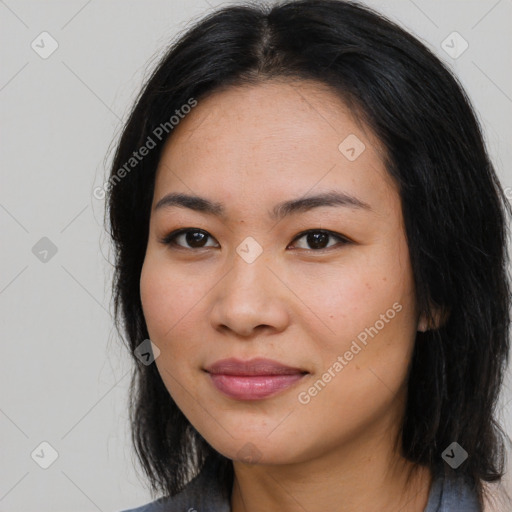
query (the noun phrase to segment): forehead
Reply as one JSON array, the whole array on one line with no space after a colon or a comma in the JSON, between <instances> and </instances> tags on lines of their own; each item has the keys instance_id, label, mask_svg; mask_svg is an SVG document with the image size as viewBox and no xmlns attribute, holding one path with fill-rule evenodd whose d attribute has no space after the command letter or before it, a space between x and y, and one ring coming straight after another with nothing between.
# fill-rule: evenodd
<instances>
[{"instance_id":1,"label":"forehead","mask_svg":"<svg viewBox=\"0 0 512 512\"><path fill-rule=\"evenodd\" d=\"M386 170L381 157L383 151L382 146L370 129L353 116L341 99L324 85L313 82L295 82L271 81L255 85L228 88L214 93L199 101L197 105L174 129L163 150L156 177L155 198L171 190L221 196L228 199L242 195L253 198L253 194L280 197L286 192L287 197L305 195L309 190L317 192L339 188L348 193L393 189L394 185Z\"/></svg>"}]
</instances>

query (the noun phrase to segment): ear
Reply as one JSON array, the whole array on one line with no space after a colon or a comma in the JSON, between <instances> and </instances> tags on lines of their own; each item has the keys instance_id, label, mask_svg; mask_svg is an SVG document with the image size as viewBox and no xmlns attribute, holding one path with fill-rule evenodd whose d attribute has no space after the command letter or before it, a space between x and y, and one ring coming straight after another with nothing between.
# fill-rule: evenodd
<instances>
[{"instance_id":1,"label":"ear","mask_svg":"<svg viewBox=\"0 0 512 512\"><path fill-rule=\"evenodd\" d=\"M439 306L431 307L432 319L429 320L424 312L421 313L418 320L417 331L421 332L425 332L431 330L435 330L439 328L444 325L448 319L449 315L449 311Z\"/></svg>"}]
</instances>

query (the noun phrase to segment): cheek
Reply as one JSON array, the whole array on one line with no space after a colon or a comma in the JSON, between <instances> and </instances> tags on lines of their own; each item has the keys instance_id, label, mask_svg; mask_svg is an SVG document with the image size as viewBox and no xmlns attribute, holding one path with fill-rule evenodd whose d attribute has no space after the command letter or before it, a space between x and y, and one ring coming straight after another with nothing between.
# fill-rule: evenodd
<instances>
[{"instance_id":1,"label":"cheek","mask_svg":"<svg viewBox=\"0 0 512 512\"><path fill-rule=\"evenodd\" d=\"M176 272L167 264L160 262L158 258L150 255L145 259L141 273L140 288L141 302L149 334L161 343L166 341L167 337L172 338L172 334L185 319L199 299L201 292L197 282L193 283L184 275Z\"/></svg>"},{"instance_id":2,"label":"cheek","mask_svg":"<svg viewBox=\"0 0 512 512\"><path fill-rule=\"evenodd\" d=\"M323 322L316 321L316 334L312 331L309 335L314 339L319 339L318 335L322 332L321 369L322 374L330 368L336 376L320 403L332 393L332 399L346 404L364 403L370 408L381 400L386 401L386 394L394 394L405 381L414 344L416 329L416 310L414 294L414 283L406 245L397 240L395 244L383 245L380 251L370 250L363 256L359 253L357 261L349 262L341 268L317 281L322 283L321 287L309 286L308 305ZM339 365L333 367L337 360Z\"/></svg>"},{"instance_id":3,"label":"cheek","mask_svg":"<svg viewBox=\"0 0 512 512\"><path fill-rule=\"evenodd\" d=\"M173 271L168 262L160 262L157 257L150 255L146 258L141 272L140 287L140 292L143 311L150 339L160 350L160 354L155 362L166 387L180 408L186 406L191 394L194 395L194 387L190 385L191 373L199 364L195 359L198 349L195 345L191 335L197 328L197 316L200 305L200 297L204 294L199 287L199 283L193 283L184 275ZM185 360L189 364L182 364Z\"/></svg>"},{"instance_id":4,"label":"cheek","mask_svg":"<svg viewBox=\"0 0 512 512\"><path fill-rule=\"evenodd\" d=\"M332 276L316 280L316 286L312 286L312 282L305 282L302 295L307 297L307 305L316 315L319 332L327 333L326 340L331 349L343 348L344 343L355 338L362 332L376 324L378 330L393 331L398 324L408 323L407 331L411 331L411 326L414 322L414 298L412 279L407 269L401 270L386 271L381 264L373 268L369 266L358 268L353 266L333 272Z\"/></svg>"},{"instance_id":5,"label":"cheek","mask_svg":"<svg viewBox=\"0 0 512 512\"><path fill-rule=\"evenodd\" d=\"M368 425L400 408L401 392L406 379L415 337L415 315L414 304L411 299L411 283L406 275L382 275L382 266L379 272L353 272L342 277L343 289L332 282L327 295L331 300L322 307L321 294L312 295L314 302L311 308L322 312L333 332L321 338L321 363L316 374L299 391L298 399L306 415L305 420L309 428L317 428L307 419L321 417L327 410L331 411L331 422L322 427L326 440L332 440L341 433L348 436L355 435L364 425ZM318 324L318 333L325 332L325 328Z\"/></svg>"}]
</instances>

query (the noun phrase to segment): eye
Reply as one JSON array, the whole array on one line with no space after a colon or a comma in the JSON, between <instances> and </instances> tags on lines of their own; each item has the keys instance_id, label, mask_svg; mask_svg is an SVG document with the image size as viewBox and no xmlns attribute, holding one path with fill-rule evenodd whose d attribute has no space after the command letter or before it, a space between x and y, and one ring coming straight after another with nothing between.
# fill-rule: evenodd
<instances>
[{"instance_id":1,"label":"eye","mask_svg":"<svg viewBox=\"0 0 512 512\"><path fill-rule=\"evenodd\" d=\"M343 236L326 230L309 230L302 233L295 238L294 242L303 238L304 238L306 243L310 246L309 248L316 251L330 248L338 244L328 245L329 238L333 239L337 239L342 245L349 244L350 240ZM309 247L298 247L307 249Z\"/></svg>"},{"instance_id":2,"label":"eye","mask_svg":"<svg viewBox=\"0 0 512 512\"><path fill-rule=\"evenodd\" d=\"M198 249L210 247L218 247L218 245L206 245L209 238L214 240L210 234L203 230L196 228L183 228L172 232L167 235L160 240L163 244L180 248L189 249ZM325 230L313 229L301 233L294 239L292 243L298 240L304 239L306 244L311 247L298 247L301 249L306 249L317 251L330 248L337 245L343 245L351 243L349 239L339 234ZM329 239L336 239L338 244L329 244Z\"/></svg>"},{"instance_id":3,"label":"eye","mask_svg":"<svg viewBox=\"0 0 512 512\"><path fill-rule=\"evenodd\" d=\"M185 228L170 233L160 240L164 245L176 246L187 249L194 249L208 247L212 247L207 245L206 244L207 239L212 237L205 231L195 228ZM182 245L182 243L178 243L179 240L183 241L189 246Z\"/></svg>"}]
</instances>

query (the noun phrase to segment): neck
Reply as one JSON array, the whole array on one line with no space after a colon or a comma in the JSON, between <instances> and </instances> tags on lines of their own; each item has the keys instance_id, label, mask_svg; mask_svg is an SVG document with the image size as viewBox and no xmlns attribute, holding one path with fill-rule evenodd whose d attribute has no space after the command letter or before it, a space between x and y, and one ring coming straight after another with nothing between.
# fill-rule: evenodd
<instances>
[{"instance_id":1,"label":"neck","mask_svg":"<svg viewBox=\"0 0 512 512\"><path fill-rule=\"evenodd\" d=\"M231 512L267 512L271 511L288 512L296 511L321 512L332 510L339 512L359 512L363 510L378 510L382 512L394 512L401 510L412 512L423 512L427 505L432 476L428 468L415 466L396 454L396 448L390 430L384 429L380 434L350 443L350 447L326 450L321 456L305 461L287 464L248 465L234 460L234 479L231 500Z\"/></svg>"}]
</instances>

